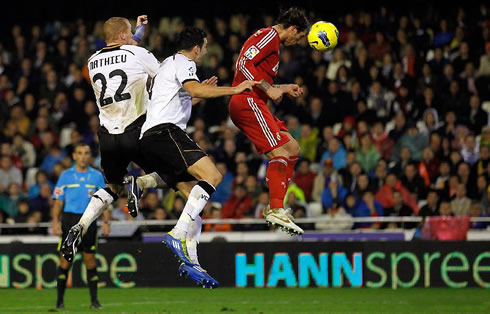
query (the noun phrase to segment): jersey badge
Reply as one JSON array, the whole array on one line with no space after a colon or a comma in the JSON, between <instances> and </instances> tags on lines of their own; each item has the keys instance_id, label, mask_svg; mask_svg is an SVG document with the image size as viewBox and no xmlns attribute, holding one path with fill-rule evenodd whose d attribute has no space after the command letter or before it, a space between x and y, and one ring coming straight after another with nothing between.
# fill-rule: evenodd
<instances>
[{"instance_id":1,"label":"jersey badge","mask_svg":"<svg viewBox=\"0 0 490 314\"><path fill-rule=\"evenodd\" d=\"M190 77L194 76L195 72L195 71L193 67L189 67L188 72L189 70L189 75Z\"/></svg>"},{"instance_id":2,"label":"jersey badge","mask_svg":"<svg viewBox=\"0 0 490 314\"><path fill-rule=\"evenodd\" d=\"M54 191L54 195L59 196L63 195L63 189L59 187L56 187Z\"/></svg>"},{"instance_id":3,"label":"jersey badge","mask_svg":"<svg viewBox=\"0 0 490 314\"><path fill-rule=\"evenodd\" d=\"M244 54L244 56L248 58L250 60L252 60L260 51L259 49L252 45L252 46L248 48L248 49Z\"/></svg>"}]
</instances>

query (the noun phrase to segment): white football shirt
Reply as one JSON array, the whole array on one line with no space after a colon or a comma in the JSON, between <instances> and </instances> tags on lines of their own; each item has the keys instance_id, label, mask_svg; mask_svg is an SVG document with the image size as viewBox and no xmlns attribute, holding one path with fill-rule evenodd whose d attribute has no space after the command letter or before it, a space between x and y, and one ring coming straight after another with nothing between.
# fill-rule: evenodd
<instances>
[{"instance_id":1,"label":"white football shirt","mask_svg":"<svg viewBox=\"0 0 490 314\"><path fill-rule=\"evenodd\" d=\"M171 123L176 125L185 131L188 122L191 114L192 106L192 97L183 87L184 83L191 80L199 81L196 72L196 63L182 54L178 53L165 59L162 63L153 81L147 108L147 117L141 131L141 136L148 130L155 126L165 123Z\"/></svg>"},{"instance_id":2,"label":"white football shirt","mask_svg":"<svg viewBox=\"0 0 490 314\"><path fill-rule=\"evenodd\" d=\"M130 45L110 45L98 51L91 56L88 61L88 68L90 78L95 95L100 114L99 113L100 124L106 128L111 134L120 134L124 132L125 128L146 112L146 104L148 96L146 89L146 85L148 77L154 77L158 70L160 64L153 54L144 48Z\"/></svg>"}]
</instances>

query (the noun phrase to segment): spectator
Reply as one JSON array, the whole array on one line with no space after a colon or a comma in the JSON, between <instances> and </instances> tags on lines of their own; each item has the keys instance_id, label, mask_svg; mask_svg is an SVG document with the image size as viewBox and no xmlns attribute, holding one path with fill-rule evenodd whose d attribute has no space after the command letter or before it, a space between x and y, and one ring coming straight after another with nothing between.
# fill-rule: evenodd
<instances>
[{"instance_id":1,"label":"spectator","mask_svg":"<svg viewBox=\"0 0 490 314\"><path fill-rule=\"evenodd\" d=\"M311 201L314 183L316 176L314 172L310 170L310 161L307 159L303 159L298 162L297 169L292 180L304 193L307 202Z\"/></svg>"},{"instance_id":2,"label":"spectator","mask_svg":"<svg viewBox=\"0 0 490 314\"><path fill-rule=\"evenodd\" d=\"M232 196L226 201L222 208L222 218L251 218L255 215L252 212L252 204L253 200L247 193L245 186L241 184L236 184L233 190Z\"/></svg>"},{"instance_id":3,"label":"spectator","mask_svg":"<svg viewBox=\"0 0 490 314\"><path fill-rule=\"evenodd\" d=\"M353 223L351 214L346 213L345 209L341 205L340 203L336 202L327 210L327 213L318 217L320 221L315 223L315 229L318 230L330 231L334 231L351 230Z\"/></svg>"},{"instance_id":4,"label":"spectator","mask_svg":"<svg viewBox=\"0 0 490 314\"><path fill-rule=\"evenodd\" d=\"M425 186L429 186L433 181L434 183L439 173L439 163L437 159L436 159L432 150L430 147L426 147L423 152L422 159L418 165L418 171L419 175L423 178Z\"/></svg>"},{"instance_id":5,"label":"spectator","mask_svg":"<svg viewBox=\"0 0 490 314\"><path fill-rule=\"evenodd\" d=\"M36 179L35 177L36 183L29 190L28 195L28 199L32 199L36 198L39 194L40 190L40 186L45 183L47 183L53 190L54 186L49 180L47 173L41 170L36 173Z\"/></svg>"},{"instance_id":6,"label":"spectator","mask_svg":"<svg viewBox=\"0 0 490 314\"><path fill-rule=\"evenodd\" d=\"M399 153L402 147L408 147L411 152L412 159L418 161L421 159L423 150L428 144L428 138L426 134L419 132L414 122L408 124L407 130L400 139L400 140L396 142L392 157L393 160L398 161Z\"/></svg>"},{"instance_id":7,"label":"spectator","mask_svg":"<svg viewBox=\"0 0 490 314\"><path fill-rule=\"evenodd\" d=\"M29 206L33 212L37 212L41 213L41 219L46 222L49 221L50 215L50 209L53 203L52 194L52 187L47 183L41 183L39 191L39 195L29 201Z\"/></svg>"},{"instance_id":8,"label":"spectator","mask_svg":"<svg viewBox=\"0 0 490 314\"><path fill-rule=\"evenodd\" d=\"M353 215L355 217L382 217L384 214L383 206L375 200L374 196L372 192L368 190L362 196L362 200L359 205L356 209ZM380 222L373 223L356 223L353 228L367 228L378 229L382 226Z\"/></svg>"},{"instance_id":9,"label":"spectator","mask_svg":"<svg viewBox=\"0 0 490 314\"><path fill-rule=\"evenodd\" d=\"M316 176L313 183L313 188L312 192L311 199L316 202L321 202L321 196L326 186L328 186L331 180L342 182L341 178L333 166L333 161L330 159L326 159L323 164L322 171L318 174Z\"/></svg>"},{"instance_id":10,"label":"spectator","mask_svg":"<svg viewBox=\"0 0 490 314\"><path fill-rule=\"evenodd\" d=\"M401 183L394 174L388 174L385 185L376 193L376 198L377 202L381 204L383 208L387 208L392 207L394 203L394 199L393 195L394 191L400 191L402 195L404 202L411 207L414 213L418 213L419 208L416 201L407 189Z\"/></svg>"},{"instance_id":11,"label":"spectator","mask_svg":"<svg viewBox=\"0 0 490 314\"><path fill-rule=\"evenodd\" d=\"M391 217L402 217L413 216L413 212L411 208L403 202L403 197L401 191L393 191L393 198L394 202L392 207L386 208L384 210L384 216ZM397 223L391 222L387 224L387 228L398 228L402 227L406 229L410 229L415 227L417 223L404 222L406 223Z\"/></svg>"},{"instance_id":12,"label":"spectator","mask_svg":"<svg viewBox=\"0 0 490 314\"><path fill-rule=\"evenodd\" d=\"M231 225L226 223L224 224L212 224L206 223L204 226L204 230L207 232L230 232L232 231L232 227ZM211 210L211 219L221 219L222 214L221 212L221 208L219 207L215 207L213 206Z\"/></svg>"},{"instance_id":13,"label":"spectator","mask_svg":"<svg viewBox=\"0 0 490 314\"><path fill-rule=\"evenodd\" d=\"M223 177L222 181L218 186L215 191L212 195L210 199L211 202L218 202L222 204L230 197L232 188L232 184L234 180L234 176L227 168L226 163L222 162L218 162L216 165L217 169L219 170Z\"/></svg>"},{"instance_id":14,"label":"spectator","mask_svg":"<svg viewBox=\"0 0 490 314\"><path fill-rule=\"evenodd\" d=\"M478 161L479 157L479 146L475 143L475 139L473 135L470 134L465 137L464 144L462 144L461 154L463 158L464 161L469 164L472 165Z\"/></svg>"},{"instance_id":15,"label":"spectator","mask_svg":"<svg viewBox=\"0 0 490 314\"><path fill-rule=\"evenodd\" d=\"M338 170L345 167L346 165L346 152L345 150L337 138L331 138L328 143L328 149L322 156L319 164L323 164L326 159L332 159L334 168Z\"/></svg>"},{"instance_id":16,"label":"spectator","mask_svg":"<svg viewBox=\"0 0 490 314\"><path fill-rule=\"evenodd\" d=\"M477 202L475 202L471 204L471 206L468 215L475 218L486 217L483 213L481 205ZM481 222L471 222L471 228L474 229L484 229L489 225L488 222L483 222L479 221Z\"/></svg>"},{"instance_id":17,"label":"spectator","mask_svg":"<svg viewBox=\"0 0 490 314\"><path fill-rule=\"evenodd\" d=\"M315 160L317 146L321 140L318 137L318 128L312 128L307 124L303 124L301 127L301 134L298 140L298 144L300 145L301 151L301 155L305 158L312 161Z\"/></svg>"},{"instance_id":18,"label":"spectator","mask_svg":"<svg viewBox=\"0 0 490 314\"><path fill-rule=\"evenodd\" d=\"M19 133L16 133L13 139L12 153L16 156L19 157L22 162L23 168L29 168L34 166L36 161L36 153L33 145L23 137L23 135Z\"/></svg>"},{"instance_id":19,"label":"spectator","mask_svg":"<svg viewBox=\"0 0 490 314\"><path fill-rule=\"evenodd\" d=\"M381 157L375 145L373 145L369 133L365 133L360 136L360 144L361 144L359 148L356 152L356 159L360 164L362 168L365 172L370 173L375 169L377 163Z\"/></svg>"},{"instance_id":20,"label":"spectator","mask_svg":"<svg viewBox=\"0 0 490 314\"><path fill-rule=\"evenodd\" d=\"M160 207L159 207L154 210L152 217L151 218L151 219L158 220L166 220L168 216L167 212L164 208ZM153 225L147 227L149 232L169 232L171 229L171 225Z\"/></svg>"},{"instance_id":21,"label":"spectator","mask_svg":"<svg viewBox=\"0 0 490 314\"><path fill-rule=\"evenodd\" d=\"M148 219L154 212L155 209L161 206L161 203L156 192L154 191L148 191L143 199L143 206L141 206L139 211L143 216L143 217ZM177 218L180 216L176 216Z\"/></svg>"},{"instance_id":22,"label":"spectator","mask_svg":"<svg viewBox=\"0 0 490 314\"><path fill-rule=\"evenodd\" d=\"M373 125L372 138L377 150L383 159L387 160L390 158L392 151L394 147L394 143L392 139L388 135L385 131L382 121L378 121Z\"/></svg>"},{"instance_id":23,"label":"spectator","mask_svg":"<svg viewBox=\"0 0 490 314\"><path fill-rule=\"evenodd\" d=\"M454 216L453 212L452 214L451 206L449 201L444 199L444 200L441 201L439 207L439 215L442 216Z\"/></svg>"},{"instance_id":24,"label":"spectator","mask_svg":"<svg viewBox=\"0 0 490 314\"><path fill-rule=\"evenodd\" d=\"M437 190L432 189L428 191L427 199L427 203L423 206L422 207L419 212L418 215L422 217L433 216L437 216L439 215L438 208L438 204L439 196Z\"/></svg>"},{"instance_id":25,"label":"spectator","mask_svg":"<svg viewBox=\"0 0 490 314\"><path fill-rule=\"evenodd\" d=\"M326 187L322 193L322 204L324 209L324 213L328 208L330 208L334 202L343 202L348 192L348 190L343 187L342 186L342 185L334 180L330 180L330 181L327 188L327 185Z\"/></svg>"},{"instance_id":26,"label":"spectator","mask_svg":"<svg viewBox=\"0 0 490 314\"><path fill-rule=\"evenodd\" d=\"M455 198L450 202L452 214L453 213L457 216L466 216L469 214L470 204L471 206L471 201L466 195L466 188L464 184L460 183L457 187L456 194Z\"/></svg>"},{"instance_id":27,"label":"spectator","mask_svg":"<svg viewBox=\"0 0 490 314\"><path fill-rule=\"evenodd\" d=\"M401 179L401 184L405 187L414 195L416 200L426 199L427 190L423 178L419 175L415 163L409 163L406 167L403 175Z\"/></svg>"},{"instance_id":28,"label":"spectator","mask_svg":"<svg viewBox=\"0 0 490 314\"><path fill-rule=\"evenodd\" d=\"M5 192L9 186L9 185L14 184L21 185L23 180L22 173L19 169L12 166L12 161L10 156L4 155L0 157L0 193Z\"/></svg>"}]
</instances>

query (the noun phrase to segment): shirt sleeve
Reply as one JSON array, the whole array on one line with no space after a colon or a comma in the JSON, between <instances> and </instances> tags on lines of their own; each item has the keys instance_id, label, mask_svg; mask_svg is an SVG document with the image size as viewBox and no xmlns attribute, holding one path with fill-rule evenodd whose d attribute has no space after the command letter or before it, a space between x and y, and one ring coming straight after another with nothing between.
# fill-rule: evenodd
<instances>
[{"instance_id":1,"label":"shirt sleeve","mask_svg":"<svg viewBox=\"0 0 490 314\"><path fill-rule=\"evenodd\" d=\"M144 48L139 47L137 47L141 49L137 49L136 48L135 53L143 67L146 73L152 77L156 75L158 70L160 66L160 63L152 53Z\"/></svg>"},{"instance_id":2,"label":"shirt sleeve","mask_svg":"<svg viewBox=\"0 0 490 314\"><path fill-rule=\"evenodd\" d=\"M65 199L65 194L64 194L66 186L66 175L63 173L62 173L58 180L56 185L54 189L52 198L55 200L59 200L64 201Z\"/></svg>"},{"instance_id":3,"label":"shirt sleeve","mask_svg":"<svg viewBox=\"0 0 490 314\"><path fill-rule=\"evenodd\" d=\"M195 81L200 82L200 81L197 75L197 70L195 62L191 61L186 61L184 62L180 62L177 64L176 75L179 82L183 85L185 82L194 80Z\"/></svg>"}]
</instances>

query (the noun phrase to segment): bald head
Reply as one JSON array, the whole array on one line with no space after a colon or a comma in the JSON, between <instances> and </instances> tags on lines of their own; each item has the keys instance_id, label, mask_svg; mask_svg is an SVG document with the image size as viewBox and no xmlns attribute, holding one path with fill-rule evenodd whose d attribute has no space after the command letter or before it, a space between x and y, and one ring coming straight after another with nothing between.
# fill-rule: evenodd
<instances>
[{"instance_id":1,"label":"bald head","mask_svg":"<svg viewBox=\"0 0 490 314\"><path fill-rule=\"evenodd\" d=\"M127 43L131 37L131 25L128 19L121 17L112 17L105 22L103 28L104 34L104 38L107 43L122 41L121 43ZM128 37L130 38L125 38Z\"/></svg>"}]
</instances>

